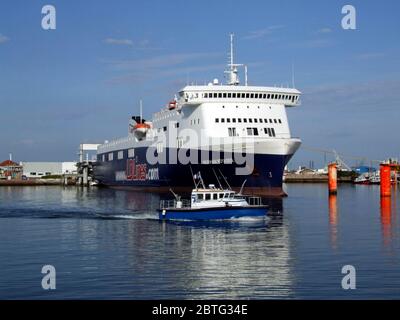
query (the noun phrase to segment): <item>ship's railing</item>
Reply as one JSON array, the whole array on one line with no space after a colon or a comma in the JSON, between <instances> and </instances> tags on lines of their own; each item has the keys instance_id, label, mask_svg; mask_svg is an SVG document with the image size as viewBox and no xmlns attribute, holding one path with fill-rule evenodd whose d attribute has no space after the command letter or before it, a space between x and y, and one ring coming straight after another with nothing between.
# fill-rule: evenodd
<instances>
[{"instance_id":1,"label":"ship's railing","mask_svg":"<svg viewBox=\"0 0 400 320\"><path fill-rule=\"evenodd\" d=\"M255 206L259 206L263 205L261 197L255 196L245 196L246 200L249 205Z\"/></svg>"},{"instance_id":2,"label":"ship's railing","mask_svg":"<svg viewBox=\"0 0 400 320\"><path fill-rule=\"evenodd\" d=\"M191 203L190 200L186 199L183 199L179 201L175 200L161 200L160 203L160 209L177 208L186 208L191 207Z\"/></svg>"}]
</instances>

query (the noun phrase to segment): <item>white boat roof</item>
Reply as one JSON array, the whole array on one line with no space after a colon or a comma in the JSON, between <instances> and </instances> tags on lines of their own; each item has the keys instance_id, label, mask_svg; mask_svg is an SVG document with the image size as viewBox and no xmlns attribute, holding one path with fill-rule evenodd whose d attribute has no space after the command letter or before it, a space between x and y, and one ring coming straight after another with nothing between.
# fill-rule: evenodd
<instances>
[{"instance_id":1,"label":"white boat roof","mask_svg":"<svg viewBox=\"0 0 400 320\"><path fill-rule=\"evenodd\" d=\"M301 94L301 92L294 88L273 87L267 86L255 86L233 85L216 85L210 84L212 85L189 85L184 87L179 91L190 92L198 92L196 91L207 92L211 91L214 92L227 91L234 92L267 92L295 94Z\"/></svg>"}]
</instances>

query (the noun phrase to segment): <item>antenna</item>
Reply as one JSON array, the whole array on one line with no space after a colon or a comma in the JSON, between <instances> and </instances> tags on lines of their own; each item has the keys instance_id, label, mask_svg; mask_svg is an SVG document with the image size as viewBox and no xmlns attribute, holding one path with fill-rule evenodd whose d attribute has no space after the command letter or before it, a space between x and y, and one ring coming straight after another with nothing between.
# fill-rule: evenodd
<instances>
[{"instance_id":1,"label":"antenna","mask_svg":"<svg viewBox=\"0 0 400 320\"><path fill-rule=\"evenodd\" d=\"M142 123L142 99L140 99L140 123Z\"/></svg>"},{"instance_id":2,"label":"antenna","mask_svg":"<svg viewBox=\"0 0 400 320\"><path fill-rule=\"evenodd\" d=\"M229 189L230 191L232 189L225 177L222 173L220 169L219 170L218 168L219 172L223 178Z\"/></svg>"},{"instance_id":3,"label":"antenna","mask_svg":"<svg viewBox=\"0 0 400 320\"><path fill-rule=\"evenodd\" d=\"M217 175L213 167L212 169L214 174L216 178L219 185L220 189L224 189L223 188Z\"/></svg>"},{"instance_id":4,"label":"antenna","mask_svg":"<svg viewBox=\"0 0 400 320\"><path fill-rule=\"evenodd\" d=\"M233 65L234 67L233 62L234 58L233 57L233 43L234 35L232 32L230 35L230 63L231 71L233 71Z\"/></svg>"},{"instance_id":5,"label":"antenna","mask_svg":"<svg viewBox=\"0 0 400 320\"><path fill-rule=\"evenodd\" d=\"M193 171L191 166L189 166L191 172L192 180L193 178L194 185L197 191L198 188L194 177Z\"/></svg>"},{"instance_id":6,"label":"antenna","mask_svg":"<svg viewBox=\"0 0 400 320\"><path fill-rule=\"evenodd\" d=\"M244 186L247 181L247 179L245 179L243 183L239 192L239 195L242 195L242 193Z\"/></svg>"},{"instance_id":7,"label":"antenna","mask_svg":"<svg viewBox=\"0 0 400 320\"><path fill-rule=\"evenodd\" d=\"M292 88L295 88L295 76L294 67L294 63L292 60Z\"/></svg>"}]
</instances>

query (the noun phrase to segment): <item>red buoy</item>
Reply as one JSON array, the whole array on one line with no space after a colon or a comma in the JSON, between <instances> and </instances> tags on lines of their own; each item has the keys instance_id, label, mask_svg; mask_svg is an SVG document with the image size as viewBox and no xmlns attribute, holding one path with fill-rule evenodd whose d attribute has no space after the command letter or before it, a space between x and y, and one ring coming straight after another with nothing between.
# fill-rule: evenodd
<instances>
[{"instance_id":1,"label":"red buoy","mask_svg":"<svg viewBox=\"0 0 400 320\"><path fill-rule=\"evenodd\" d=\"M391 169L390 165L385 164L381 164L380 167L380 191L381 197L390 197L391 195Z\"/></svg>"},{"instance_id":2,"label":"red buoy","mask_svg":"<svg viewBox=\"0 0 400 320\"><path fill-rule=\"evenodd\" d=\"M328 180L329 190L329 194L337 194L337 165L336 163L332 163L328 165Z\"/></svg>"}]
</instances>

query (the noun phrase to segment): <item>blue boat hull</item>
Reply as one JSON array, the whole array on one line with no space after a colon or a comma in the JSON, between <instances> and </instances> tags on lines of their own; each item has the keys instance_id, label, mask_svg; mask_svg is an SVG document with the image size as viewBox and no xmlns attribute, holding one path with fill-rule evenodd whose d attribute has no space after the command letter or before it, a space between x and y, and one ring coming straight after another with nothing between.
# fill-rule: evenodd
<instances>
[{"instance_id":1,"label":"blue boat hull","mask_svg":"<svg viewBox=\"0 0 400 320\"><path fill-rule=\"evenodd\" d=\"M225 207L208 209L167 209L159 210L159 219L162 220L220 220L237 218L246 217L259 217L266 216L267 212L267 206L258 206L254 207Z\"/></svg>"}]
</instances>

